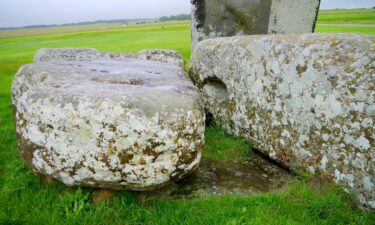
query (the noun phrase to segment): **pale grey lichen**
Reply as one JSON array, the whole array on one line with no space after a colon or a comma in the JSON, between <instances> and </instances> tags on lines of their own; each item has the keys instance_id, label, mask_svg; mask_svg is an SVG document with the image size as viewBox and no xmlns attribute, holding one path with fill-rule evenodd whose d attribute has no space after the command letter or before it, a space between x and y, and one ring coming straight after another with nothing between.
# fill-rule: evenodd
<instances>
[{"instance_id":1,"label":"pale grey lichen","mask_svg":"<svg viewBox=\"0 0 375 225\"><path fill-rule=\"evenodd\" d=\"M147 190L153 189L191 173L199 164L204 143L204 132L205 118L199 91L188 78L178 56L171 64L173 56L162 59L160 52L153 54L155 50L145 51L139 55L148 55L156 61L125 57L118 53L100 53L95 50L65 49L55 50L51 49L39 51L36 63L23 66L15 77L12 90L16 128L21 154L28 165L38 172L59 180L68 185L80 185L118 189ZM169 63L157 62L157 61L168 61Z\"/></svg>"},{"instance_id":2,"label":"pale grey lichen","mask_svg":"<svg viewBox=\"0 0 375 225\"><path fill-rule=\"evenodd\" d=\"M164 49L147 49L141 50L137 52L101 52L93 48L41 48L36 54L34 58L34 63L51 61L58 60L83 60L106 59L129 59L134 58L146 60L162 62L179 66L184 67L184 62L182 58L178 52L174 50Z\"/></svg>"},{"instance_id":3,"label":"pale grey lichen","mask_svg":"<svg viewBox=\"0 0 375 225\"><path fill-rule=\"evenodd\" d=\"M192 56L190 66L190 76L202 91L206 107L220 126L232 134L243 137L252 142L255 147L284 165L293 169L302 169L316 174L320 174L340 184L348 185L348 190L356 194L361 204L370 207L375 198L375 190L373 184L375 180L375 127L373 122L375 118L374 110L375 100L375 41L373 36L349 34L307 34L301 35L250 36L210 39L198 44ZM216 92L205 86L212 81L220 82L228 93L228 99L223 102L219 97L211 94Z\"/></svg>"}]
</instances>

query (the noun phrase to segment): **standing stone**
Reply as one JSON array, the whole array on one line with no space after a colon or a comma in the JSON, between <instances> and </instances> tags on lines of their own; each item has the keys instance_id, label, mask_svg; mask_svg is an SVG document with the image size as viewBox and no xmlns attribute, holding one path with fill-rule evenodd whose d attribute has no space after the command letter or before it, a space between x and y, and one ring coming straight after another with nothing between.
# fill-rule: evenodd
<instances>
[{"instance_id":1,"label":"standing stone","mask_svg":"<svg viewBox=\"0 0 375 225\"><path fill-rule=\"evenodd\" d=\"M77 185L116 189L151 190L183 177L192 172L199 164L204 143L204 134L205 118L199 92L186 75L185 68L179 64L183 60L172 51L152 50L129 54L113 53L101 53L93 49L43 49L37 54L34 64L24 65L16 74L13 84L12 93L17 136L21 154L26 163L37 172L59 180L70 186ZM157 61L138 59L143 56ZM172 61L177 63L166 63L158 61Z\"/></svg>"},{"instance_id":2,"label":"standing stone","mask_svg":"<svg viewBox=\"0 0 375 225\"><path fill-rule=\"evenodd\" d=\"M209 38L244 35L265 34L289 34L310 33L314 31L317 15L319 10L320 0L192 0L192 22L191 26L192 32L192 47L194 48L198 42Z\"/></svg>"},{"instance_id":3,"label":"standing stone","mask_svg":"<svg viewBox=\"0 0 375 225\"><path fill-rule=\"evenodd\" d=\"M375 36L347 34L343 35L329 34L307 34L305 35L286 35L250 36L210 39L199 43L191 58L190 67L190 76L202 91L206 108L221 127L232 134L246 138L253 146L285 166L293 169L302 170L321 175L343 185L356 195L361 205L375 209Z\"/></svg>"}]
</instances>

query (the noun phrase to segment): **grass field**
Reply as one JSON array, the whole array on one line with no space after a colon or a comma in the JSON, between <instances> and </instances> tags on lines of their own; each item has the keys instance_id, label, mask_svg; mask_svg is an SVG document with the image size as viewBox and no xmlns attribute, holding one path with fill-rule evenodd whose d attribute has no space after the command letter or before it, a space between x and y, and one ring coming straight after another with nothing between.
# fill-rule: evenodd
<instances>
[{"instance_id":1,"label":"grass field","mask_svg":"<svg viewBox=\"0 0 375 225\"><path fill-rule=\"evenodd\" d=\"M318 33L355 33L366 34L375 35L375 27L358 27L348 26L344 27L338 26L330 26L318 25L315 31Z\"/></svg>"},{"instance_id":2,"label":"grass field","mask_svg":"<svg viewBox=\"0 0 375 225\"><path fill-rule=\"evenodd\" d=\"M344 9L340 10L321 10L319 14L318 21L318 23L325 24L375 24L375 9Z\"/></svg>"},{"instance_id":3,"label":"grass field","mask_svg":"<svg viewBox=\"0 0 375 225\"><path fill-rule=\"evenodd\" d=\"M319 14L316 28L316 32L335 33L358 33L375 35L375 9L352 9L350 10L321 10ZM374 26L368 26L372 24Z\"/></svg>"},{"instance_id":4,"label":"grass field","mask_svg":"<svg viewBox=\"0 0 375 225\"><path fill-rule=\"evenodd\" d=\"M13 124L10 92L12 79L18 68L23 64L32 62L33 56L38 49L44 47L92 47L108 51L135 51L146 48L168 48L178 50L187 62L190 55L190 39L189 24L187 22L176 24L166 24L162 30L160 23L140 26L131 26L119 29L65 32L60 34L41 35L0 39L0 224L187 224L344 224L374 224L375 214L360 210L346 193L335 187L328 187L320 191L315 191L308 183L308 179L301 176L297 177L289 189L277 194L268 194L250 197L211 197L196 199L184 199L172 200L150 199L146 201L140 201L137 194L132 192L117 192L112 202L107 202L97 205L91 204L91 196L95 190L88 188L68 188L59 183L47 184L33 174L25 167L18 154ZM241 157L248 151L249 145L242 140L232 138L215 127L211 127L206 130L207 141L204 157L218 158L222 160ZM374 31L365 31L369 33Z\"/></svg>"}]
</instances>

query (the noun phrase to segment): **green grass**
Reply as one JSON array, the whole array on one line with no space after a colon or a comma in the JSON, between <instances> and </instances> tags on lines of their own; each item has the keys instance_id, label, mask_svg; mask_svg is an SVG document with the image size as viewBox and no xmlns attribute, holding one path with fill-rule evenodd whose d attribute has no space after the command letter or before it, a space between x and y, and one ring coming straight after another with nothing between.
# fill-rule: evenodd
<instances>
[{"instance_id":1,"label":"green grass","mask_svg":"<svg viewBox=\"0 0 375 225\"><path fill-rule=\"evenodd\" d=\"M375 9L342 9L338 10L321 10L319 13L318 19L318 23L325 24L375 24Z\"/></svg>"},{"instance_id":2,"label":"green grass","mask_svg":"<svg viewBox=\"0 0 375 225\"><path fill-rule=\"evenodd\" d=\"M334 187L327 187L323 193L314 193L304 180L296 180L288 190L277 194L267 194L254 197L211 197L199 199L186 199L172 200L150 199L144 205L137 201L137 194L130 192L118 192L113 202L100 204L96 206L91 204L90 200L93 189L83 188L67 188L61 184L46 185L41 180L25 167L18 154L13 123L10 91L12 78L21 64L30 63L37 49L44 47L94 47L100 50L113 51L135 51L145 48L169 48L178 50L187 61L190 55L190 35L188 23L164 25L164 29L159 25L134 26L123 29L117 29L102 31L86 31L70 33L0 39L0 220L0 224L185 224L356 224L372 224L375 219L375 214L358 210L348 195ZM205 157L224 160L228 159L245 157L249 152L249 145L241 139L235 139L224 133L215 127L209 127L206 132L206 138Z\"/></svg>"},{"instance_id":3,"label":"green grass","mask_svg":"<svg viewBox=\"0 0 375 225\"><path fill-rule=\"evenodd\" d=\"M244 159L252 154L251 146L244 140L240 138L234 138L218 128L218 127L213 125L206 128L206 144L203 151L204 152L203 157L206 158L211 158L224 161L228 160L239 159Z\"/></svg>"},{"instance_id":4,"label":"green grass","mask_svg":"<svg viewBox=\"0 0 375 225\"><path fill-rule=\"evenodd\" d=\"M368 34L375 35L375 27L343 27L331 26L327 26L317 25L315 32L320 33L353 33Z\"/></svg>"},{"instance_id":5,"label":"green grass","mask_svg":"<svg viewBox=\"0 0 375 225\"><path fill-rule=\"evenodd\" d=\"M347 196L339 190L333 188L328 190L323 194L317 194L301 181L296 181L294 185L286 191L280 194L269 194L253 197L224 197L193 199L165 200L151 199L142 204L138 202L135 194L128 192L118 192L113 201L94 206L90 202L90 195L93 189L67 189L61 185L45 186L25 169L20 169L21 177L16 180L24 179L21 183L13 180L15 186L20 187L2 193L1 199L0 224L67 224L71 225L78 224L196 224L317 224L341 224L345 225L350 224L356 225L365 224L371 224L375 218L373 214L363 212L353 206Z\"/></svg>"},{"instance_id":6,"label":"green grass","mask_svg":"<svg viewBox=\"0 0 375 225\"><path fill-rule=\"evenodd\" d=\"M340 10L321 10L318 17L317 26L315 32L322 33L353 33L370 34L375 35L375 27L367 27L366 24L371 24L375 25L375 9L352 9L348 10L342 9ZM336 24L341 26L334 26Z\"/></svg>"}]
</instances>

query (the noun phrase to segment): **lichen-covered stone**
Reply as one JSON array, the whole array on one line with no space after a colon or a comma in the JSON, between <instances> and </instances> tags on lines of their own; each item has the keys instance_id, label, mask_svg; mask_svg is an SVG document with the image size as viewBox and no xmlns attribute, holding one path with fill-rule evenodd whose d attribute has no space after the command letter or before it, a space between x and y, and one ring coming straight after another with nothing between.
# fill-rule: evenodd
<instances>
[{"instance_id":1,"label":"lichen-covered stone","mask_svg":"<svg viewBox=\"0 0 375 225\"><path fill-rule=\"evenodd\" d=\"M192 48L194 49L198 42L209 38L235 36L242 35L267 34L291 34L310 33L314 31L318 11L319 11L320 0L192 0Z\"/></svg>"},{"instance_id":2,"label":"lichen-covered stone","mask_svg":"<svg viewBox=\"0 0 375 225\"><path fill-rule=\"evenodd\" d=\"M55 60L86 60L95 59L99 58L102 54L102 53L93 48L43 48L38 51L34 57L34 63L50 61Z\"/></svg>"},{"instance_id":3,"label":"lichen-covered stone","mask_svg":"<svg viewBox=\"0 0 375 225\"><path fill-rule=\"evenodd\" d=\"M255 147L284 165L293 169L303 170L324 176L344 185L347 190L356 194L360 203L368 207L375 208L375 46L374 36L347 34L308 34L300 35L249 36L211 39L199 43L191 58L190 75L202 91L206 108L212 113L217 123L227 131L237 136L241 136L252 142Z\"/></svg>"},{"instance_id":4,"label":"lichen-covered stone","mask_svg":"<svg viewBox=\"0 0 375 225\"><path fill-rule=\"evenodd\" d=\"M57 179L68 185L79 185L117 189L148 190L154 189L171 181L179 179L193 171L199 164L204 143L204 113L199 91L188 78L183 67L178 64L168 63L125 57L118 59L118 53L101 53L91 49L75 49L61 50L41 50L34 64L24 65L15 76L12 91L16 128L21 154L26 163L37 172ZM144 54L161 61L170 61L153 52L144 50ZM111 56L107 59L102 55Z\"/></svg>"},{"instance_id":5,"label":"lichen-covered stone","mask_svg":"<svg viewBox=\"0 0 375 225\"><path fill-rule=\"evenodd\" d=\"M38 51L34 58L34 63L41 62L51 61L58 60L81 60L104 59L116 59L135 58L147 60L156 61L173 64L184 67L184 62L182 58L178 52L174 50L162 49L147 49L132 53L124 52L101 52L95 49L91 48L43 48Z\"/></svg>"}]
</instances>

